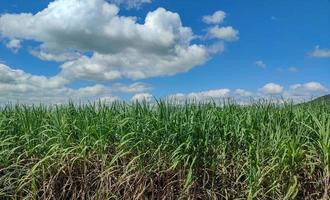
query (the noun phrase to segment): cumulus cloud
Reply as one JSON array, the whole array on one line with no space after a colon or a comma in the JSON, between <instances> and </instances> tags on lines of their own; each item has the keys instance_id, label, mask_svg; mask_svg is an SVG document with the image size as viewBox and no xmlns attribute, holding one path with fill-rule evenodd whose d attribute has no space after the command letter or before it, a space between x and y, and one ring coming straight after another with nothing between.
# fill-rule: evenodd
<instances>
[{"instance_id":1,"label":"cumulus cloud","mask_svg":"<svg viewBox=\"0 0 330 200\"><path fill-rule=\"evenodd\" d=\"M261 60L257 60L256 62L255 60L255 65L262 68L266 68L268 66Z\"/></svg>"},{"instance_id":2,"label":"cumulus cloud","mask_svg":"<svg viewBox=\"0 0 330 200\"><path fill-rule=\"evenodd\" d=\"M215 12L211 15L209 15L203 16L203 22L209 24L219 24L223 22L226 16L226 13L222 11L219 11L221 10Z\"/></svg>"},{"instance_id":3,"label":"cumulus cloud","mask_svg":"<svg viewBox=\"0 0 330 200\"><path fill-rule=\"evenodd\" d=\"M290 86L291 92L296 95L311 95L319 93L323 93L328 91L328 89L320 83L318 82L307 82L309 83L301 84L295 84Z\"/></svg>"},{"instance_id":4,"label":"cumulus cloud","mask_svg":"<svg viewBox=\"0 0 330 200\"><path fill-rule=\"evenodd\" d=\"M273 83L269 83L265 85L261 88L258 90L265 94L275 95L277 94L281 94L283 91L283 86Z\"/></svg>"},{"instance_id":5,"label":"cumulus cloud","mask_svg":"<svg viewBox=\"0 0 330 200\"><path fill-rule=\"evenodd\" d=\"M156 76L173 75L177 73L184 72L207 61L209 55L207 46L190 43L194 38L191 28L183 26L179 15L161 8L147 14L143 24L138 23L135 17L118 16L119 8L103 0L86 1L72 0L57 0L50 3L48 7L34 15L30 13L14 14L5 14L0 17L0 31L3 36L23 40L33 40L41 43L40 51L32 51L32 54L44 60L67 61L61 65L62 71L61 75L68 79L111 80L122 78L139 79ZM77 54L67 54L71 49L81 53L92 52L91 56L83 55L76 59Z\"/></svg>"},{"instance_id":6,"label":"cumulus cloud","mask_svg":"<svg viewBox=\"0 0 330 200\"><path fill-rule=\"evenodd\" d=\"M246 97L253 96L253 93L245 90L243 89L236 89L235 92L235 94L241 97Z\"/></svg>"},{"instance_id":7,"label":"cumulus cloud","mask_svg":"<svg viewBox=\"0 0 330 200\"><path fill-rule=\"evenodd\" d=\"M119 97L115 96L105 96L98 99L103 103L108 104L110 104L117 101L121 101L121 99Z\"/></svg>"},{"instance_id":8,"label":"cumulus cloud","mask_svg":"<svg viewBox=\"0 0 330 200\"><path fill-rule=\"evenodd\" d=\"M151 102L153 100L153 96L151 94L147 93L138 93L140 94L135 94L131 99L131 101L136 102Z\"/></svg>"},{"instance_id":9,"label":"cumulus cloud","mask_svg":"<svg viewBox=\"0 0 330 200\"><path fill-rule=\"evenodd\" d=\"M225 50L225 46L223 42L219 42L215 43L209 46L207 50L209 54L214 54L221 53Z\"/></svg>"},{"instance_id":10,"label":"cumulus cloud","mask_svg":"<svg viewBox=\"0 0 330 200\"><path fill-rule=\"evenodd\" d=\"M223 40L228 42L235 41L239 39L238 34L239 36L239 31L234 29L234 28L230 26L224 27L214 26L208 30L208 35L211 39L212 38Z\"/></svg>"},{"instance_id":11,"label":"cumulus cloud","mask_svg":"<svg viewBox=\"0 0 330 200\"><path fill-rule=\"evenodd\" d=\"M62 86L67 83L65 80L60 77L46 78L48 77L42 76L37 76L26 73L24 71L17 69L13 69L6 65L2 64L0 64L0 92L3 93L14 91L17 92L22 92L37 91L39 87L44 87L42 88L49 89L58 88Z\"/></svg>"},{"instance_id":12,"label":"cumulus cloud","mask_svg":"<svg viewBox=\"0 0 330 200\"><path fill-rule=\"evenodd\" d=\"M206 62L212 54L221 53L224 49L224 41L235 40L238 33L230 27L222 27L216 38L222 40L206 45L193 43L197 37L190 28L184 26L178 13L171 12L161 8L148 12L143 22L137 21L137 17L119 15L119 9L117 5L125 4L129 7L138 7L145 3L150 3L152 0L95 0L91 1L71 0L54 0L44 9L36 13L4 14L0 16L0 35L5 41L9 41L7 47L13 49L21 49L21 42L26 40L35 41L38 45L30 48L29 52L34 56L42 60L60 62L60 73L53 77L37 76L3 65L1 76L1 93L7 92L5 97L22 97L28 93L31 98L39 99L44 96L54 101L56 95L68 97L95 96L113 100L112 92L138 93L137 97L147 94L151 90L151 86L140 83L135 83L130 85L114 84L110 87L99 84L83 88L73 89L69 88L69 84L77 80L108 81L119 79L130 79L135 80L153 77L172 75L188 71L193 68ZM225 12L217 11L213 15L203 17L207 23L218 24L222 22L225 17ZM230 31L234 31L234 36L230 36Z\"/></svg>"},{"instance_id":13,"label":"cumulus cloud","mask_svg":"<svg viewBox=\"0 0 330 200\"><path fill-rule=\"evenodd\" d=\"M75 95L79 96L80 97L92 96L93 97L100 95L106 94L110 94L111 91L110 88L109 88L105 86L100 84L96 84L96 85L80 88L75 91Z\"/></svg>"},{"instance_id":14,"label":"cumulus cloud","mask_svg":"<svg viewBox=\"0 0 330 200\"><path fill-rule=\"evenodd\" d=\"M171 94L173 95L169 95L165 98L171 101L175 101L180 102L190 101L205 102L222 100L227 98L230 97L230 90L226 88L222 88L224 89L219 89L203 91L199 92L193 92L185 94L181 93Z\"/></svg>"},{"instance_id":15,"label":"cumulus cloud","mask_svg":"<svg viewBox=\"0 0 330 200\"><path fill-rule=\"evenodd\" d=\"M124 5L128 8L130 9L131 8L140 8L143 4L150 3L153 1L151 0L110 0L109 2L113 3L117 5Z\"/></svg>"},{"instance_id":16,"label":"cumulus cloud","mask_svg":"<svg viewBox=\"0 0 330 200\"><path fill-rule=\"evenodd\" d=\"M127 85L120 83L115 83L110 86L99 84L92 85L74 89L69 87L69 82L60 76L49 77L43 76L32 75L21 70L11 68L4 64L0 64L0 105L9 102L17 102L30 104L35 103L45 103L49 104L58 103L66 103L70 99L75 101L84 102L92 101L100 99L102 102L109 103L120 99L115 93L130 93L134 94L130 101L140 101L153 102L154 97L149 93L152 88L150 85L140 82ZM291 99L296 102L308 100L312 97L319 96L328 92L328 88L320 83L316 82L309 82L307 83L291 85L288 90L284 90L283 86L273 83L269 83L258 90L262 93L249 91L242 89L231 90L226 88L187 93L179 93L167 96L166 98L181 103L187 101L208 102L212 101L221 103L224 100L231 99L236 101L237 103L245 105L251 103L251 99L257 100L260 99L266 99L275 94L280 95L287 99Z\"/></svg>"},{"instance_id":17,"label":"cumulus cloud","mask_svg":"<svg viewBox=\"0 0 330 200\"><path fill-rule=\"evenodd\" d=\"M7 42L6 46L7 48L13 50L11 51L17 52L21 47L21 41L17 39L11 39Z\"/></svg>"},{"instance_id":18,"label":"cumulus cloud","mask_svg":"<svg viewBox=\"0 0 330 200\"><path fill-rule=\"evenodd\" d=\"M111 87L108 87L100 84L74 89L68 87L69 82L62 78L58 76L50 77L32 75L21 70L17 69L10 68L8 65L0 64L0 103L2 104L7 102L34 103L64 103L69 100L84 101L96 99L106 96L104 97L119 98L112 95L114 91ZM130 87L134 89L134 85Z\"/></svg>"},{"instance_id":19,"label":"cumulus cloud","mask_svg":"<svg viewBox=\"0 0 330 200\"><path fill-rule=\"evenodd\" d=\"M217 41L208 45L197 44L193 43L197 37L193 33L190 27L183 26L179 14L160 8L148 13L143 22L138 22L137 17L119 15L119 9L115 4L120 5L125 4L129 7L138 7L144 3L150 3L152 0L95 0L91 1L71 0L56 0L49 3L48 7L36 13L4 14L0 16L0 34L7 40L11 40L10 48L20 48L20 41L29 40L36 41L40 46L29 49L30 53L41 60L60 62L60 73L51 78L34 76L28 73L24 75L45 80L46 84L58 82L57 88L68 89L69 83L79 80L104 81L110 81L120 79L128 79L135 80L153 77L174 75L178 73L186 72L195 67L204 63L214 54L224 52L224 41L230 41L238 39L238 32L231 27L221 27L213 37L222 41ZM127 86L116 84L106 89L100 85L74 92L81 94L87 91L91 91L136 93L145 93L151 90L150 86L138 83ZM217 24L221 23L225 17L225 12L217 11L212 15L203 17L206 23Z\"/></svg>"},{"instance_id":20,"label":"cumulus cloud","mask_svg":"<svg viewBox=\"0 0 330 200\"><path fill-rule=\"evenodd\" d=\"M230 92L230 90L228 89L219 89L215 90L211 90L203 92L199 92L195 93L196 92L190 93L186 96L190 99L202 100L205 99L211 99L224 98L229 96Z\"/></svg>"},{"instance_id":21,"label":"cumulus cloud","mask_svg":"<svg viewBox=\"0 0 330 200\"><path fill-rule=\"evenodd\" d=\"M193 102L206 103L210 102L218 104L222 104L229 101L234 102L241 105L246 105L251 104L253 101L263 97L258 94L241 89L237 89L234 91L229 90L231 89L223 88L218 88L220 89L202 91L198 92L193 92L185 94L186 93L178 93L169 95L165 97L165 99L176 104L183 104L186 102Z\"/></svg>"},{"instance_id":22,"label":"cumulus cloud","mask_svg":"<svg viewBox=\"0 0 330 200\"><path fill-rule=\"evenodd\" d=\"M30 52L33 56L37 57L42 60L47 61L52 61L61 62L73 60L77 59L81 57L81 54L77 52L72 51L62 52L47 52L47 50L39 50L31 49Z\"/></svg>"},{"instance_id":23,"label":"cumulus cloud","mask_svg":"<svg viewBox=\"0 0 330 200\"><path fill-rule=\"evenodd\" d=\"M330 56L330 49L321 49L318 45L316 46L315 46L314 50L308 54L312 57L319 58L329 58Z\"/></svg>"},{"instance_id":24,"label":"cumulus cloud","mask_svg":"<svg viewBox=\"0 0 330 200\"><path fill-rule=\"evenodd\" d=\"M188 71L194 67L205 62L207 58L207 49L197 45L192 45L192 46L185 48L179 46L175 48L171 54L167 55L160 55L151 53L147 54L139 51L130 49L116 54L102 54L96 53L91 57L84 56L76 60L64 63L61 67L62 69L61 75L68 79L101 80L113 80L123 78L128 78L134 80L167 75L174 75L178 73Z\"/></svg>"},{"instance_id":25,"label":"cumulus cloud","mask_svg":"<svg viewBox=\"0 0 330 200\"><path fill-rule=\"evenodd\" d=\"M36 76L17 69L12 69L4 64L0 65L0 101L17 100L22 100L35 103L40 101L49 102L55 102L66 101L70 98L79 99L91 99L100 98L105 101L111 102L119 98L112 93L133 93L132 101L144 99L152 102L151 86L141 83L134 83L130 85L116 84L109 86L100 84L74 89L69 87L70 83L76 80L106 81L126 78L134 80L160 76L173 75L187 71L206 62L212 54L223 52L225 42L238 40L239 32L230 26L221 27L217 24L222 23L226 15L223 11L218 11L211 15L203 17L203 21L214 26L208 29L207 37L218 40L208 46L195 43L196 38L191 29L182 24L179 14L160 8L148 13L143 22L137 21L136 17L119 15L119 7L108 2L114 2L121 6L124 2L129 7L138 7L144 3L148 3L152 0L116 0L112 1L100 0L87 1L75 0L55 0L38 13L4 14L0 16L0 35L5 38L7 48L15 50L21 49L21 41L28 40L36 41L41 46L30 48L30 53L42 60L60 62L61 73L53 77ZM219 99L231 97L243 98L252 96L259 97L270 94L285 94L289 96L302 91L312 94L324 91L325 86L314 83L296 84L287 91L281 86L270 82L260 89L261 93L250 92L242 89L237 89L232 92L227 88L185 94L179 93L171 96L183 99L196 99L202 101L206 99ZM327 49L321 49L317 46L310 56L319 57L328 57ZM261 66L267 66L262 62L255 62Z\"/></svg>"},{"instance_id":26,"label":"cumulus cloud","mask_svg":"<svg viewBox=\"0 0 330 200\"><path fill-rule=\"evenodd\" d=\"M237 89L233 91L225 88L220 89L203 91L199 92L186 93L178 93L169 95L164 98L172 102L180 104L193 101L202 102L209 102L222 103L227 100L233 101L241 105L249 105L249 104L261 101L272 101L277 103L290 102L297 103L311 100L313 98L325 94L330 90L318 82L310 82L308 83L291 85L289 89L285 90L283 86L273 83L269 83L265 85L257 91L249 91L242 89Z\"/></svg>"},{"instance_id":27,"label":"cumulus cloud","mask_svg":"<svg viewBox=\"0 0 330 200\"><path fill-rule=\"evenodd\" d=\"M111 87L112 91L115 92L132 93L145 93L151 90L152 88L151 86L147 84L141 83L137 82L139 83L134 83L130 85L119 84L113 84Z\"/></svg>"}]
</instances>

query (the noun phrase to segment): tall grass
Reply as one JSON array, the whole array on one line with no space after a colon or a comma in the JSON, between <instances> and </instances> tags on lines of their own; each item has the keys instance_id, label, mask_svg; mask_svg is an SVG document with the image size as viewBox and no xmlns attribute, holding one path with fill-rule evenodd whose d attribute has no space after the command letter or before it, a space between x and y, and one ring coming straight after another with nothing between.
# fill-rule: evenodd
<instances>
[{"instance_id":1,"label":"tall grass","mask_svg":"<svg viewBox=\"0 0 330 200\"><path fill-rule=\"evenodd\" d=\"M291 105L259 104L244 107L233 104L218 107L214 104L204 104L188 103L184 105L175 105L160 100L155 106L145 103L126 104L122 103L115 103L109 106L103 104L46 106L7 105L0 109L0 199L328 199L330 187L330 104Z\"/></svg>"}]
</instances>

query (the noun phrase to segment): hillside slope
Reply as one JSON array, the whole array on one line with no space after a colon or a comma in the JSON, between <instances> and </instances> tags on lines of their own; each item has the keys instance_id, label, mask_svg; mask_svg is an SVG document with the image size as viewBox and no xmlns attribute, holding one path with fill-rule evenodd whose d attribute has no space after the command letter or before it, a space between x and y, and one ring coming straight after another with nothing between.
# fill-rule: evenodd
<instances>
[{"instance_id":1,"label":"hillside slope","mask_svg":"<svg viewBox=\"0 0 330 200\"><path fill-rule=\"evenodd\" d=\"M330 94L326 95L325 95L317 98L311 101L313 103L325 102L330 103Z\"/></svg>"}]
</instances>

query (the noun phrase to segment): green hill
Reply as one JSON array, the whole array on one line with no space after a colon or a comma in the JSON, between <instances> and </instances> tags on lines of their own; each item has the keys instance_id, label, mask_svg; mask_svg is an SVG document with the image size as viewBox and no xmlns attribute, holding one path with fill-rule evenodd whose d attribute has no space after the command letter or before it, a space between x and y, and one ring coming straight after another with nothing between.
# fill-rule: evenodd
<instances>
[{"instance_id":1,"label":"green hill","mask_svg":"<svg viewBox=\"0 0 330 200\"><path fill-rule=\"evenodd\" d=\"M311 101L313 103L325 102L330 103L330 94L326 95L325 95L317 98Z\"/></svg>"}]
</instances>

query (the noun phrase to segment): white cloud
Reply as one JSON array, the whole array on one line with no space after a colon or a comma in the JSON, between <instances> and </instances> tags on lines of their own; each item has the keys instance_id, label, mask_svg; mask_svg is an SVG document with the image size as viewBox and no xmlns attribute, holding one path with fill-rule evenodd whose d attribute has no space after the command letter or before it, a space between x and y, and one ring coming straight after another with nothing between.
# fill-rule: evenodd
<instances>
[{"instance_id":1,"label":"white cloud","mask_svg":"<svg viewBox=\"0 0 330 200\"><path fill-rule=\"evenodd\" d=\"M152 88L151 86L143 83L134 83L130 85L118 84L114 84L111 86L111 90L114 92L134 93L145 93L151 90Z\"/></svg>"},{"instance_id":2,"label":"white cloud","mask_svg":"<svg viewBox=\"0 0 330 200\"><path fill-rule=\"evenodd\" d=\"M183 104L186 102L197 102L204 103L213 102L217 104L222 104L225 102L229 101L233 101L238 104L243 105L247 105L253 103L253 99L256 100L263 97L256 93L254 93L241 89L236 89L235 91L231 92L231 90L225 88L221 88L219 89L202 91L200 92L194 92L185 94L183 93L178 93L169 95L164 98L168 100L173 103L178 104Z\"/></svg>"},{"instance_id":3,"label":"white cloud","mask_svg":"<svg viewBox=\"0 0 330 200\"><path fill-rule=\"evenodd\" d=\"M205 102L222 100L227 98L230 97L230 90L225 88L221 89L209 90L206 91L196 92L187 93L189 94L178 93L170 95L169 95L165 98L171 101L174 101L182 103L186 101L190 101Z\"/></svg>"},{"instance_id":4,"label":"white cloud","mask_svg":"<svg viewBox=\"0 0 330 200\"><path fill-rule=\"evenodd\" d=\"M147 102L151 102L153 98L153 96L151 94L147 93L138 93L140 94L135 94L131 99L131 101L136 102L136 101L139 102L145 102L143 101Z\"/></svg>"},{"instance_id":5,"label":"white cloud","mask_svg":"<svg viewBox=\"0 0 330 200\"><path fill-rule=\"evenodd\" d=\"M40 51L32 51L32 54L44 60L67 61L61 66L62 70L61 74L67 79L111 80L122 78L139 79L158 76L171 75L186 71L207 61L209 57L208 47L202 45L190 44L195 37L192 32L191 28L183 26L179 15L161 8L147 14L144 23L138 23L135 17L118 16L118 7L103 0L86 1L74 0L57 0L50 3L48 7L34 15L30 13L14 14L5 14L0 17L0 33L4 36L10 38L17 38L21 40L33 40L41 43ZM82 53L91 52L91 56L82 56L75 60L76 55L66 54L71 50Z\"/></svg>"},{"instance_id":6,"label":"white cloud","mask_svg":"<svg viewBox=\"0 0 330 200\"><path fill-rule=\"evenodd\" d=\"M37 57L42 60L47 61L52 61L61 62L73 60L77 59L81 57L81 54L77 52L47 52L47 50L30 50L30 52L33 56Z\"/></svg>"},{"instance_id":7,"label":"white cloud","mask_svg":"<svg viewBox=\"0 0 330 200\"><path fill-rule=\"evenodd\" d=\"M246 97L253 96L253 93L250 92L243 89L236 89L235 92L235 94L241 97Z\"/></svg>"},{"instance_id":8,"label":"white cloud","mask_svg":"<svg viewBox=\"0 0 330 200\"><path fill-rule=\"evenodd\" d=\"M17 52L21 47L21 41L17 39L11 39L11 41L10 39L6 45L7 48L13 50L11 51Z\"/></svg>"},{"instance_id":9,"label":"white cloud","mask_svg":"<svg viewBox=\"0 0 330 200\"><path fill-rule=\"evenodd\" d=\"M4 64L0 64L0 93L4 93L12 91L21 92L33 91L37 91L39 87L42 87L46 89L51 89L60 87L69 82L66 82L63 78L59 77L48 78L44 76L37 76L26 73L24 71L16 69L13 69Z\"/></svg>"},{"instance_id":10,"label":"white cloud","mask_svg":"<svg viewBox=\"0 0 330 200\"><path fill-rule=\"evenodd\" d=\"M190 93L186 96L190 99L202 100L207 99L213 99L224 98L229 97L230 91L229 89L218 89L216 90L210 90L202 92L200 92L194 93L196 92Z\"/></svg>"},{"instance_id":11,"label":"white cloud","mask_svg":"<svg viewBox=\"0 0 330 200\"><path fill-rule=\"evenodd\" d=\"M166 95L166 99L179 101L183 101L186 100L186 94L180 93L174 93L176 94L171 94L167 96Z\"/></svg>"},{"instance_id":12,"label":"white cloud","mask_svg":"<svg viewBox=\"0 0 330 200\"><path fill-rule=\"evenodd\" d=\"M266 68L268 66L261 60L257 60L256 62L255 60L255 65L257 65L257 66L262 68Z\"/></svg>"},{"instance_id":13,"label":"white cloud","mask_svg":"<svg viewBox=\"0 0 330 200\"><path fill-rule=\"evenodd\" d=\"M283 86L273 83L268 83L258 90L261 92L255 91L254 92L241 89L237 89L232 92L228 89L224 89L210 90L205 91L188 93L189 94L180 93L172 94L165 97L165 99L171 102L179 104L183 104L187 101L189 102L193 101L200 102L210 102L210 101L221 104L225 100L232 100L236 103L240 105L249 105L249 104L261 101L262 102L269 102L269 101L277 103L290 102L297 103L311 100L313 96L316 97L324 94L329 91L326 87L316 82L311 82L309 83L292 85L289 90L284 90ZM275 95L277 96L270 96Z\"/></svg>"},{"instance_id":14,"label":"white cloud","mask_svg":"<svg viewBox=\"0 0 330 200\"><path fill-rule=\"evenodd\" d=\"M312 95L318 93L323 93L328 91L328 89L320 83L318 82L307 82L309 83L301 84L295 84L290 86L291 91L293 94L300 95Z\"/></svg>"},{"instance_id":15,"label":"white cloud","mask_svg":"<svg viewBox=\"0 0 330 200\"><path fill-rule=\"evenodd\" d=\"M109 94L111 93L111 89L103 85L97 84L96 85L90 86L85 87L77 89L75 92L77 96L82 97L86 97L90 96L94 97L100 95Z\"/></svg>"},{"instance_id":16,"label":"white cloud","mask_svg":"<svg viewBox=\"0 0 330 200\"><path fill-rule=\"evenodd\" d=\"M308 54L312 57L319 58L326 58L330 57L330 49L321 49L318 45L316 46L315 46L314 50Z\"/></svg>"},{"instance_id":17,"label":"white cloud","mask_svg":"<svg viewBox=\"0 0 330 200\"><path fill-rule=\"evenodd\" d=\"M130 9L131 8L140 8L143 4L150 3L153 1L151 0L110 0L111 3L115 3L117 5L126 5L126 7Z\"/></svg>"},{"instance_id":18,"label":"white cloud","mask_svg":"<svg viewBox=\"0 0 330 200\"><path fill-rule=\"evenodd\" d=\"M224 41L231 41L238 40L239 32L230 26L226 27L215 26L209 29L207 37L221 40L208 46L193 44L196 37L190 28L183 26L179 14L171 12L161 8L147 14L143 22L139 22L136 17L124 16L119 15L119 8L105 0L82 1L78 0L55 0L45 9L35 14L28 13L14 14L4 14L0 16L0 34L8 41L7 48L20 49L21 41L28 40L36 41L40 46L30 50L31 54L43 60L61 62L61 72L54 77L38 76L27 73L21 70L15 70L5 65L0 65L0 101L16 100L23 100L31 102L52 102L65 101L69 98L86 99L100 98L109 102L119 98L111 94L116 92L135 93L133 99L137 100L142 99L153 100L150 93L151 87L142 83L134 83L130 85L115 84L107 86L101 84L75 89L69 88L69 83L76 80L86 80L103 81L127 78L132 80L159 76L172 75L189 70L206 62L210 55L224 51ZM180 93L173 95L178 98L203 100L208 99L218 99L230 97L237 97L242 98L252 96L259 98L262 94L238 89L232 92L228 89L213 90L184 94ZM298 84L286 91L279 85L270 82L259 90L264 94L286 94L293 96L293 91L306 91L310 94L325 91L321 86L315 83ZM224 21L225 13L217 12L207 18L202 19L210 24L218 24ZM328 57L328 49L321 49L317 46L310 56L319 57ZM127 6L138 7L143 3L147 3L152 0L127 0ZM118 0L117 4L122 4L125 0ZM266 67L266 64L261 61L259 65ZM295 71L292 67L291 71Z\"/></svg>"},{"instance_id":19,"label":"white cloud","mask_svg":"<svg viewBox=\"0 0 330 200\"><path fill-rule=\"evenodd\" d=\"M288 90L283 92L283 96L284 98L294 102L296 103L309 101L313 99L312 98L318 97L327 94L329 91L329 89L325 87L325 86L318 82L312 81L313 82L309 82L300 84L294 84L290 86Z\"/></svg>"},{"instance_id":20,"label":"white cloud","mask_svg":"<svg viewBox=\"0 0 330 200\"><path fill-rule=\"evenodd\" d=\"M215 43L209 46L207 50L209 54L214 54L221 53L225 50L225 46L223 42L219 42Z\"/></svg>"},{"instance_id":21,"label":"white cloud","mask_svg":"<svg viewBox=\"0 0 330 200\"><path fill-rule=\"evenodd\" d=\"M103 0L84 1L78 0L55 0L48 5L48 7L35 14L30 13L12 14L4 14L0 16L0 33L5 40L14 38L9 47L18 47L21 41L28 40L36 41L40 45L29 50L31 54L42 60L49 61L63 62L60 66L61 72L53 77L37 76L3 65L1 76L1 93L5 94L1 100L10 99L37 101L53 102L71 98L102 98L110 101L115 97L110 94L114 92L123 93L138 93L133 99L145 97L150 98L149 92L152 86L141 83L134 83L130 85L114 84L109 87L101 84L75 89L70 89L69 84L77 80L84 80L105 81L126 78L133 80L159 76L172 75L189 70L207 61L210 55L222 52L224 48L224 42L211 43L210 46L193 44L192 41L197 38L189 27L183 27L179 14L168 11L162 8L149 12L142 23L138 22L136 17L120 16L118 7ZM150 2L149 0L133 0L124 2L133 7ZM125 1L119 0L115 3L121 4ZM218 16L217 12L214 17Z\"/></svg>"},{"instance_id":22,"label":"white cloud","mask_svg":"<svg viewBox=\"0 0 330 200\"><path fill-rule=\"evenodd\" d=\"M258 90L265 94L275 95L276 94L281 94L283 91L283 86L273 83L269 83L265 85L261 88Z\"/></svg>"},{"instance_id":23,"label":"white cloud","mask_svg":"<svg viewBox=\"0 0 330 200\"><path fill-rule=\"evenodd\" d=\"M68 86L69 82L59 76L51 77L40 76L32 75L21 70L13 69L4 64L0 64L0 105L9 102L17 102L30 104L35 103L44 103L48 104L59 103L66 103L70 99L75 101L84 102L101 99L102 102L109 103L121 99L112 93L137 93L132 97L131 101L142 101L153 102L153 95L147 92L151 90L151 86L143 83L135 83L128 85L116 83L111 86L107 86L99 84L73 89ZM179 103L183 103L187 101L207 102L214 101L220 103L229 98L234 100L239 104L246 105L251 103L251 99L257 100L262 99L266 100L270 98L269 94L279 94L287 100L292 100L298 102L309 100L314 97L330 92L328 88L320 83L314 81L302 84L295 84L290 86L289 90L284 90L282 86L274 83L269 83L258 90L263 93L247 91L243 89L237 89L232 92L226 88L197 92L185 93L178 93L165 97L170 100L174 100Z\"/></svg>"},{"instance_id":24,"label":"white cloud","mask_svg":"<svg viewBox=\"0 0 330 200\"><path fill-rule=\"evenodd\" d=\"M208 30L208 35L210 38L214 38L222 40L229 42L231 41L235 41L239 39L238 34L239 36L239 31L235 30L234 28L230 26L224 27L214 26Z\"/></svg>"},{"instance_id":25,"label":"white cloud","mask_svg":"<svg viewBox=\"0 0 330 200\"><path fill-rule=\"evenodd\" d=\"M99 98L105 96L114 98L111 93L113 92L112 88L102 85L98 84L91 86L84 87L76 89L70 88L66 85L70 83L61 77L57 76L48 78L49 77L32 75L21 70L13 69L6 65L0 63L0 104L8 102L14 102L18 101L22 103L28 103L26 104L35 103L45 103L49 104L54 103L61 103L66 102L71 99L78 101L91 100Z\"/></svg>"},{"instance_id":26,"label":"white cloud","mask_svg":"<svg viewBox=\"0 0 330 200\"><path fill-rule=\"evenodd\" d=\"M222 11L217 11L215 12L211 15L203 16L203 22L209 24L219 24L223 22L226 16L226 13Z\"/></svg>"},{"instance_id":27,"label":"white cloud","mask_svg":"<svg viewBox=\"0 0 330 200\"><path fill-rule=\"evenodd\" d=\"M135 50L129 50L115 54L102 54L96 53L91 57L84 56L76 60L64 63L61 67L62 69L61 75L69 79L102 80L113 80L123 78L128 78L134 80L167 75L174 75L178 73L188 71L198 65L203 64L208 58L207 49L193 44L192 46L185 48L178 46L168 55L159 55L150 53L148 54Z\"/></svg>"},{"instance_id":28,"label":"white cloud","mask_svg":"<svg viewBox=\"0 0 330 200\"><path fill-rule=\"evenodd\" d=\"M119 97L115 96L105 96L98 99L103 103L109 104L110 102L110 104L116 101L121 101L121 99Z\"/></svg>"}]
</instances>

